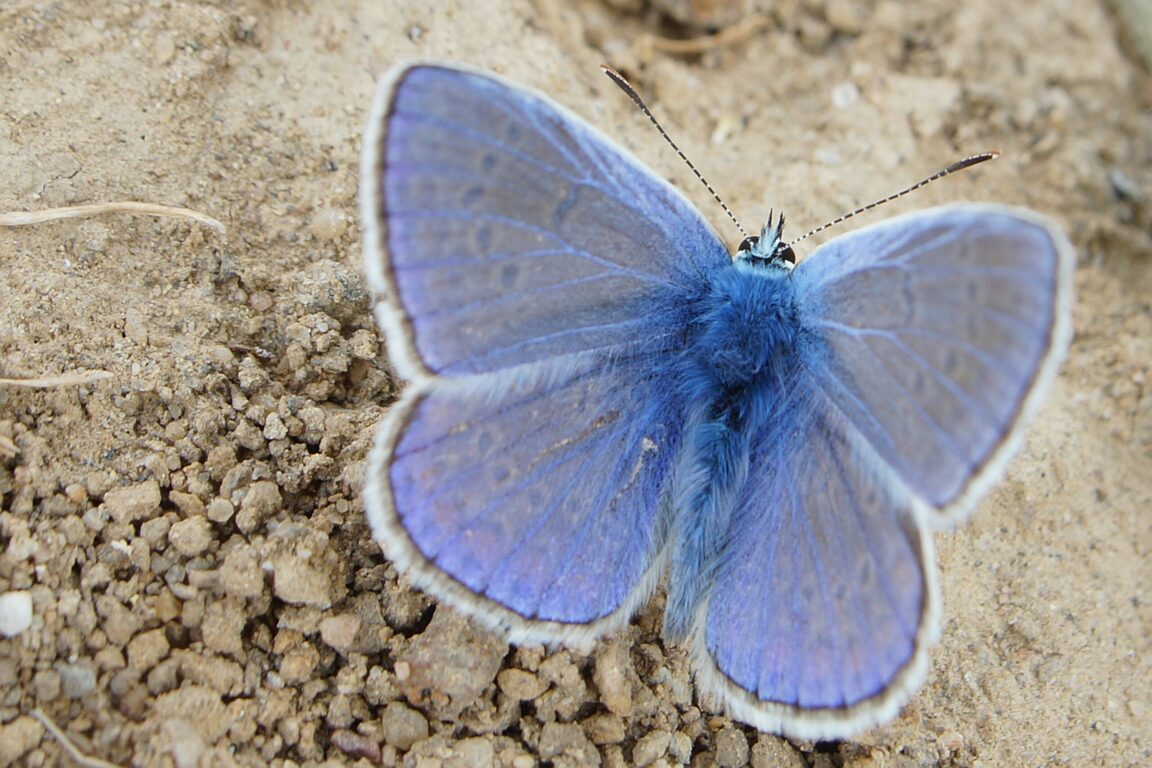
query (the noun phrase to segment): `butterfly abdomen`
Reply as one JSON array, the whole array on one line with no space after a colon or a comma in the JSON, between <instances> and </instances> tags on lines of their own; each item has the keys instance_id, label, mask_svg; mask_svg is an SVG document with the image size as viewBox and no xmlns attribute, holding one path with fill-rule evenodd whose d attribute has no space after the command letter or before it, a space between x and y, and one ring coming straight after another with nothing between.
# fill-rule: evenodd
<instances>
[{"instance_id":1,"label":"butterfly abdomen","mask_svg":"<svg viewBox=\"0 0 1152 768\"><path fill-rule=\"evenodd\" d=\"M749 475L749 441L788 395L786 384L796 366L794 353L797 324L790 278L785 270L750 270L733 267L717 271L706 298L700 302L679 375L685 403L690 403L683 447L673 480L677 550L673 553L664 633L673 642L687 638L695 612L709 591L730 526L732 505Z\"/></svg>"}]
</instances>

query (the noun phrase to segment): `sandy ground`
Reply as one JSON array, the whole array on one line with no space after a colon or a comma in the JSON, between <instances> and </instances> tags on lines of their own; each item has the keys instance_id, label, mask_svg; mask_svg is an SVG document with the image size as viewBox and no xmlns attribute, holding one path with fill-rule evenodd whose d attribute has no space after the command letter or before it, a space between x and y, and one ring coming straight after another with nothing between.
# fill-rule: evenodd
<instances>
[{"instance_id":1,"label":"sandy ground","mask_svg":"<svg viewBox=\"0 0 1152 768\"><path fill-rule=\"evenodd\" d=\"M1132 766L1152 763L1152 397L1148 371L1152 353L1152 136L1150 75L1120 45L1120 27L1102 2L785 0L750 38L697 56L670 56L643 44L644 33L685 34L634 3L489 0L482 2L36 2L0 1L0 212L129 199L188 206L223 220L227 236L184 222L125 215L0 230L0 377L106 369L108 381L44 391L0 387L0 589L32 596L32 627L0 644L0 764L55 765L65 761L61 747L29 713L40 707L88 754L126 765L527 765ZM1080 255L1072 351L1020 456L968 525L938 538L946 621L926 685L896 722L843 744L792 743L733 723L695 696L683 652L659 641L659 600L623 635L591 655L509 647L408 588L370 540L358 491L373 427L396 394L358 267L357 166L362 126L377 76L398 60L435 57L471 62L553 94L674 181L727 232L717 208L596 65L605 60L625 70L743 221L758 223L770 208L783 209L797 228L818 224L971 152L998 147L1006 156L889 206L883 214L972 198L1030 206L1063 222Z\"/></svg>"}]
</instances>

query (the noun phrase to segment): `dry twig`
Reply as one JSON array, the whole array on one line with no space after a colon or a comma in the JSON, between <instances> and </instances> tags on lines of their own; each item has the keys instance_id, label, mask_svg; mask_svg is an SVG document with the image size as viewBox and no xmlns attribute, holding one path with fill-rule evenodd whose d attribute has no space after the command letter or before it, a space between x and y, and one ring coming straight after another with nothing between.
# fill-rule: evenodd
<instances>
[{"instance_id":1,"label":"dry twig","mask_svg":"<svg viewBox=\"0 0 1152 768\"><path fill-rule=\"evenodd\" d=\"M196 221L224 235L225 227L221 222L200 212L189 209L134 201L114 202L64 207L28 212L13 212L0 214L0 226L12 227L42 223L61 219L90 217L110 213L131 213L163 217L183 218Z\"/></svg>"}]
</instances>

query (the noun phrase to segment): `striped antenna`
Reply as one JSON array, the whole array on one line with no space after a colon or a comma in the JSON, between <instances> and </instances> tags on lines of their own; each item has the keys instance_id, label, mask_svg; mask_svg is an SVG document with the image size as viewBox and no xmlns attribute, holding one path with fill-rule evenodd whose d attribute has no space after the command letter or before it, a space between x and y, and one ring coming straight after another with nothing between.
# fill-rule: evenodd
<instances>
[{"instance_id":1,"label":"striped antenna","mask_svg":"<svg viewBox=\"0 0 1152 768\"><path fill-rule=\"evenodd\" d=\"M992 150L964 158L904 189L881 199L865 205L811 230L788 243L789 248L813 235L847 220L853 217L908 194L950 174L1001 156L1001 151Z\"/></svg>"},{"instance_id":2,"label":"striped antenna","mask_svg":"<svg viewBox=\"0 0 1152 768\"><path fill-rule=\"evenodd\" d=\"M741 234L742 238L747 239L748 234L725 203L710 184L667 133L651 112L633 86L617 71L602 63L601 68L604 72L624 93L628 95L655 127L667 143L674 149L681 159L691 170L725 212Z\"/></svg>"}]
</instances>

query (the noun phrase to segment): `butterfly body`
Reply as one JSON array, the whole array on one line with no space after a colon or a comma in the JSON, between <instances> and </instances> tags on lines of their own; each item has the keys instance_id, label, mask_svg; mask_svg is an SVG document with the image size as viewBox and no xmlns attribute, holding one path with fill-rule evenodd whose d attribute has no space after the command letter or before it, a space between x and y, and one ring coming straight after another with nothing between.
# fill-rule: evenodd
<instances>
[{"instance_id":1,"label":"butterfly body","mask_svg":"<svg viewBox=\"0 0 1152 768\"><path fill-rule=\"evenodd\" d=\"M488 74L454 65L419 64L400 67L383 80L367 130L361 183L366 269L396 371L410 383L380 424L363 494L372 532L385 553L415 584L518 642L589 644L624 625L666 578L665 638L689 648L699 686L743 722L800 737L839 738L892 718L927 675L927 650L939 633L939 603L930 530L955 524L1002 472L1068 344L1073 253L1057 227L1030 211L998 205L955 205L897 217L832 239L797 264L771 223L733 258L705 220L679 193L586 123L544 97Z\"/></svg>"},{"instance_id":2,"label":"butterfly body","mask_svg":"<svg viewBox=\"0 0 1152 768\"><path fill-rule=\"evenodd\" d=\"M718 268L707 276L708 291L695 306L683 352L674 358L681 364L671 375L686 406L684 416L685 441L671 486L676 533L664 627L667 638L681 641L688 636L696 609L703 603L731 530L732 505L748 474L750 440L773 415L783 409L789 397L800 397L803 393L788 390L796 378L799 329L790 269L779 266L750 266L738 262Z\"/></svg>"}]
</instances>

